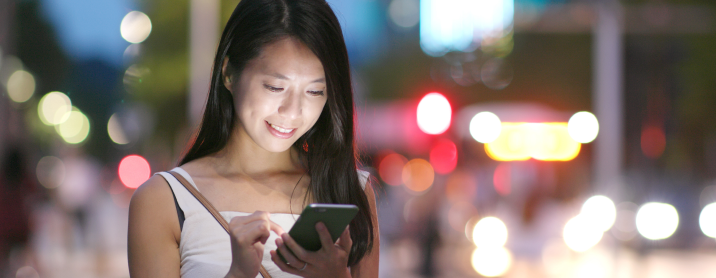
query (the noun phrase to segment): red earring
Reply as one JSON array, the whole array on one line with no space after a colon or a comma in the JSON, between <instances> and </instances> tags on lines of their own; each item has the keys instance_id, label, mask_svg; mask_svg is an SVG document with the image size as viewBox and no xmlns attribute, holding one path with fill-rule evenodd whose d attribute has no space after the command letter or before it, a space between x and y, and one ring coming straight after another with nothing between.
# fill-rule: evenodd
<instances>
[{"instance_id":1,"label":"red earring","mask_svg":"<svg viewBox=\"0 0 716 278\"><path fill-rule=\"evenodd\" d=\"M308 152L308 146L307 142L304 142L303 146L302 146L304 151L307 152Z\"/></svg>"}]
</instances>

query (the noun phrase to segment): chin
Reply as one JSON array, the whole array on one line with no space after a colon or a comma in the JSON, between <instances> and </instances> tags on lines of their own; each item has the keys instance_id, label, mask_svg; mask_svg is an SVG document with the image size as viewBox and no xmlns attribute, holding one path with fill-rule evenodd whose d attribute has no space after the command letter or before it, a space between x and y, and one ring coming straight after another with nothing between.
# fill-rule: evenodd
<instances>
[{"instance_id":1,"label":"chin","mask_svg":"<svg viewBox=\"0 0 716 278\"><path fill-rule=\"evenodd\" d=\"M270 152L277 153L281 153L286 151L290 149L295 141L291 141L290 143L288 142L268 144L260 144L261 147Z\"/></svg>"}]
</instances>

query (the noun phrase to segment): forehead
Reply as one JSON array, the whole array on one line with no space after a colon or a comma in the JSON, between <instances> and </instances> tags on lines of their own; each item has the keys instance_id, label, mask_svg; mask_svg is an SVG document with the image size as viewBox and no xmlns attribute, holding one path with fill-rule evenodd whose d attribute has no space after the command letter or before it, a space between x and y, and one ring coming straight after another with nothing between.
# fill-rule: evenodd
<instances>
[{"instance_id":1,"label":"forehead","mask_svg":"<svg viewBox=\"0 0 716 278\"><path fill-rule=\"evenodd\" d=\"M251 62L251 66L261 73L268 74L279 74L291 77L321 78L325 76L322 64L316 55L304 44L298 39L287 37L265 45L258 57Z\"/></svg>"}]
</instances>

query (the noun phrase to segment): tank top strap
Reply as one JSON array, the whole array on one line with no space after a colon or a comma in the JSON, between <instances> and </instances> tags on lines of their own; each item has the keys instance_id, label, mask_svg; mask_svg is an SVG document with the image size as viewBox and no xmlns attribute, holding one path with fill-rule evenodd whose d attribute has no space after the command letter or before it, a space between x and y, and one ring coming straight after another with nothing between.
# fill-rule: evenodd
<instances>
[{"instance_id":1,"label":"tank top strap","mask_svg":"<svg viewBox=\"0 0 716 278\"><path fill-rule=\"evenodd\" d=\"M169 184L179 206L187 219L199 213L209 213L206 209L174 176L167 172L158 172L157 174L162 176ZM183 176L193 187L198 188L188 173L179 167L176 167L171 170Z\"/></svg>"},{"instance_id":2,"label":"tank top strap","mask_svg":"<svg viewBox=\"0 0 716 278\"><path fill-rule=\"evenodd\" d=\"M358 175L359 181L363 190L365 190L370 174L369 172L358 169L357 171Z\"/></svg>"}]
</instances>

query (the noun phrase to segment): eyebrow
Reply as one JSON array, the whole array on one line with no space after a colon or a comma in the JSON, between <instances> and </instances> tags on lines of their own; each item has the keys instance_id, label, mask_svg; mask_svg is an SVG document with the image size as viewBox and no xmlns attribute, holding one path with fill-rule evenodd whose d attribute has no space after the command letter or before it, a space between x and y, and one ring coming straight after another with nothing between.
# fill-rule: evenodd
<instances>
[{"instance_id":1,"label":"eyebrow","mask_svg":"<svg viewBox=\"0 0 716 278\"><path fill-rule=\"evenodd\" d=\"M270 73L272 74L267 74L267 75L280 79L285 80L289 80L289 78L279 73ZM323 78L314 79L316 80L311 81L311 83L325 83L325 77L321 77Z\"/></svg>"}]
</instances>

